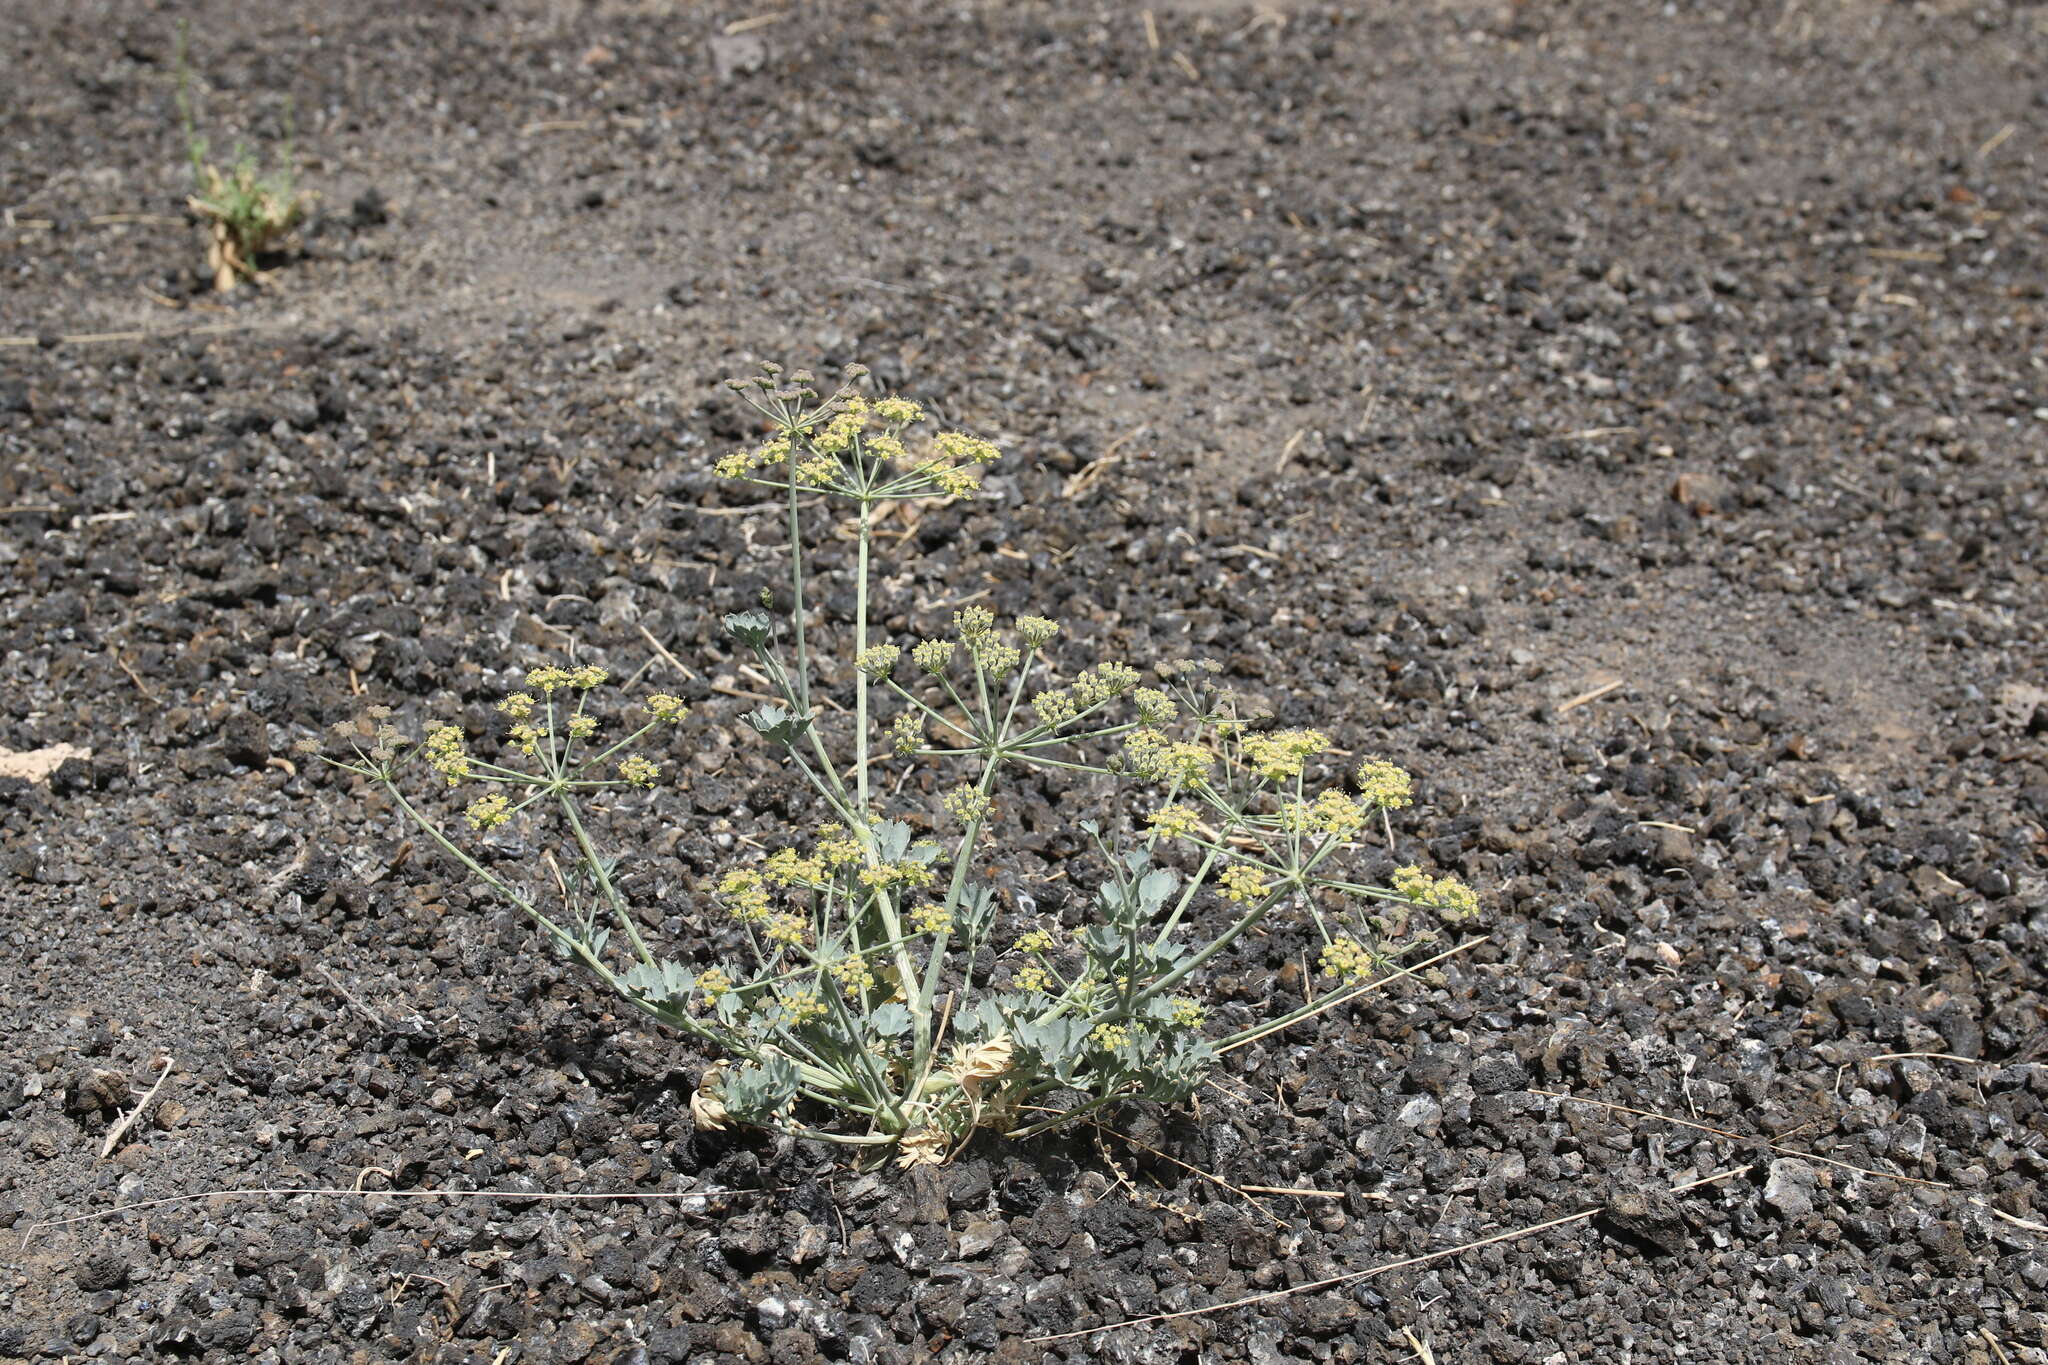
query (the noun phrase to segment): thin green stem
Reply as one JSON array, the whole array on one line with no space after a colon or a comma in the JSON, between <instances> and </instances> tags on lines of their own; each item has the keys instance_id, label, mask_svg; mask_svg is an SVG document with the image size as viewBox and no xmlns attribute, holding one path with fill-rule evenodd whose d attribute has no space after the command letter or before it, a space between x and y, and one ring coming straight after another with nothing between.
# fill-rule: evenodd
<instances>
[{"instance_id":1,"label":"thin green stem","mask_svg":"<svg viewBox=\"0 0 2048 1365\"><path fill-rule=\"evenodd\" d=\"M804 563L796 483L792 476L788 486L787 509L787 526L792 564L792 599L791 617L797 660L795 678L799 714L810 715L808 674L809 660L806 641ZM790 432L790 459L793 465L796 452L796 436Z\"/></svg>"},{"instance_id":2,"label":"thin green stem","mask_svg":"<svg viewBox=\"0 0 2048 1365\"><path fill-rule=\"evenodd\" d=\"M1287 1028L1310 1017L1336 1008L1372 991L1380 989L1403 977L1414 976L1434 965L1487 941L1482 937L1468 940L1411 966L1400 968L1386 976L1373 978L1307 1003L1276 1019L1267 1020L1217 1040L1213 1045L1218 1053L1226 1052Z\"/></svg>"},{"instance_id":3,"label":"thin green stem","mask_svg":"<svg viewBox=\"0 0 2048 1365\"><path fill-rule=\"evenodd\" d=\"M870 556L872 509L868 502L862 501L859 513L856 584L855 659L857 666L867 651ZM864 820L869 809L869 767L867 757L869 729L869 678L862 668L855 666L856 698L855 738L857 801Z\"/></svg>"},{"instance_id":4,"label":"thin green stem","mask_svg":"<svg viewBox=\"0 0 2048 1365\"><path fill-rule=\"evenodd\" d=\"M603 892L610 908L629 939L635 954L642 963L651 967L655 965L655 959L645 943L622 895L617 891L582 822L575 803L564 793L559 796L559 803L569 825L585 865Z\"/></svg>"},{"instance_id":5,"label":"thin green stem","mask_svg":"<svg viewBox=\"0 0 2048 1365\"><path fill-rule=\"evenodd\" d=\"M892 678L884 679L886 685L899 696L937 722L971 741L979 738L970 731L963 728L950 718L905 689ZM962 754L976 750L961 750Z\"/></svg>"}]
</instances>

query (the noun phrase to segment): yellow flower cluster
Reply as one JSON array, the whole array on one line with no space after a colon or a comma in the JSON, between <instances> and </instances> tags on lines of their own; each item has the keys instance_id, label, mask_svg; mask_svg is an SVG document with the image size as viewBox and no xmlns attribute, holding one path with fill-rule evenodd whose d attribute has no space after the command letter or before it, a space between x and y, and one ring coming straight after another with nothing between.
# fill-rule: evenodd
<instances>
[{"instance_id":1,"label":"yellow flower cluster","mask_svg":"<svg viewBox=\"0 0 2048 1365\"><path fill-rule=\"evenodd\" d=\"M927 902L916 907L911 914L911 925L917 933L935 935L949 933L952 927L952 916L942 904Z\"/></svg>"},{"instance_id":2,"label":"yellow flower cluster","mask_svg":"<svg viewBox=\"0 0 2048 1365\"><path fill-rule=\"evenodd\" d=\"M576 714L568 718L567 729L571 738L588 738L595 734L598 727L597 719L587 714Z\"/></svg>"},{"instance_id":3,"label":"yellow flower cluster","mask_svg":"<svg viewBox=\"0 0 2048 1365\"><path fill-rule=\"evenodd\" d=\"M808 928L803 918L791 913L779 913L768 918L764 936L772 944L791 947L802 947L808 936Z\"/></svg>"},{"instance_id":4,"label":"yellow flower cluster","mask_svg":"<svg viewBox=\"0 0 2048 1365\"><path fill-rule=\"evenodd\" d=\"M963 825L980 823L988 819L992 806L991 797L971 786L963 785L947 793L942 799L943 808Z\"/></svg>"},{"instance_id":5,"label":"yellow flower cluster","mask_svg":"<svg viewBox=\"0 0 2048 1365\"><path fill-rule=\"evenodd\" d=\"M463 732L458 726L440 726L429 734L423 746L429 765L442 775L451 787L458 784L470 774L470 761L463 748Z\"/></svg>"},{"instance_id":6,"label":"yellow flower cluster","mask_svg":"<svg viewBox=\"0 0 2048 1365\"><path fill-rule=\"evenodd\" d=\"M768 883L779 886L815 886L826 881L826 871L822 860L816 857L802 857L794 848L783 848L770 855L763 867L762 874Z\"/></svg>"},{"instance_id":7,"label":"yellow flower cluster","mask_svg":"<svg viewBox=\"0 0 2048 1365\"><path fill-rule=\"evenodd\" d=\"M842 990L855 994L865 992L876 984L876 977L865 960L858 957L847 957L833 964L829 969L832 976Z\"/></svg>"},{"instance_id":8,"label":"yellow flower cluster","mask_svg":"<svg viewBox=\"0 0 2048 1365\"><path fill-rule=\"evenodd\" d=\"M652 788L659 775L659 769L657 765L643 757L636 756L623 759L618 765L619 776L625 781L644 788Z\"/></svg>"},{"instance_id":9,"label":"yellow flower cluster","mask_svg":"<svg viewBox=\"0 0 2048 1365\"><path fill-rule=\"evenodd\" d=\"M1057 634L1060 628L1057 622L1045 617L1026 615L1016 617L1015 626L1020 637L1031 648L1041 648Z\"/></svg>"},{"instance_id":10,"label":"yellow flower cluster","mask_svg":"<svg viewBox=\"0 0 2048 1365\"><path fill-rule=\"evenodd\" d=\"M512 728L509 735L521 753L530 756L534 755L540 742L545 737L545 733L540 727L529 724L522 724Z\"/></svg>"},{"instance_id":11,"label":"yellow flower cluster","mask_svg":"<svg viewBox=\"0 0 2048 1365\"><path fill-rule=\"evenodd\" d=\"M947 639L924 640L911 650L913 662L924 672L935 674L943 672L951 660L955 647L955 642Z\"/></svg>"},{"instance_id":12,"label":"yellow flower cluster","mask_svg":"<svg viewBox=\"0 0 2048 1365\"><path fill-rule=\"evenodd\" d=\"M855 659L856 667L871 678L878 680L888 677L901 657L902 651L899 646L892 644L878 644L861 651Z\"/></svg>"},{"instance_id":13,"label":"yellow flower cluster","mask_svg":"<svg viewBox=\"0 0 2048 1365\"><path fill-rule=\"evenodd\" d=\"M787 1027L800 1027L827 1014L827 1007L814 990L784 994L779 999L780 1021Z\"/></svg>"},{"instance_id":14,"label":"yellow flower cluster","mask_svg":"<svg viewBox=\"0 0 2048 1365\"><path fill-rule=\"evenodd\" d=\"M1387 760L1369 757L1362 762L1356 773L1356 780L1362 800L1372 806L1389 810L1406 808L1412 804L1413 780L1409 773Z\"/></svg>"},{"instance_id":15,"label":"yellow flower cluster","mask_svg":"<svg viewBox=\"0 0 2048 1365\"><path fill-rule=\"evenodd\" d=\"M1271 890L1270 884L1258 870L1244 865L1234 865L1225 869L1218 878L1218 883L1224 898L1234 903L1245 904L1265 897Z\"/></svg>"},{"instance_id":16,"label":"yellow flower cluster","mask_svg":"<svg viewBox=\"0 0 2048 1365\"><path fill-rule=\"evenodd\" d=\"M969 606L957 610L954 615L954 626L963 640L971 642L990 633L994 625L994 613L987 608L978 606Z\"/></svg>"},{"instance_id":17,"label":"yellow flower cluster","mask_svg":"<svg viewBox=\"0 0 2048 1365\"><path fill-rule=\"evenodd\" d=\"M1053 951L1057 945L1057 941L1051 933L1042 929L1035 929L1027 932L1018 938L1013 946L1016 951L1032 953L1044 953Z\"/></svg>"},{"instance_id":18,"label":"yellow flower cluster","mask_svg":"<svg viewBox=\"0 0 2048 1365\"><path fill-rule=\"evenodd\" d=\"M1476 893L1459 879L1450 876L1431 878L1413 865L1397 869L1393 876L1393 889L1411 901L1439 909L1447 919L1458 920L1469 918L1477 914L1480 908Z\"/></svg>"},{"instance_id":19,"label":"yellow flower cluster","mask_svg":"<svg viewBox=\"0 0 2048 1365\"><path fill-rule=\"evenodd\" d=\"M1408 865L1396 870L1392 878L1393 889L1403 896L1418 902L1426 902L1434 881L1417 866Z\"/></svg>"},{"instance_id":20,"label":"yellow flower cluster","mask_svg":"<svg viewBox=\"0 0 2048 1365\"><path fill-rule=\"evenodd\" d=\"M494 794L480 798L469 805L464 813L472 828L482 831L491 829L503 824L510 818L510 804L506 796Z\"/></svg>"},{"instance_id":21,"label":"yellow flower cluster","mask_svg":"<svg viewBox=\"0 0 2048 1365\"><path fill-rule=\"evenodd\" d=\"M1050 973L1042 966L1034 964L1021 967L1014 976L1013 984L1018 989L1030 992L1049 993L1052 987L1053 979Z\"/></svg>"},{"instance_id":22,"label":"yellow flower cluster","mask_svg":"<svg viewBox=\"0 0 2048 1365\"><path fill-rule=\"evenodd\" d=\"M969 653L976 666L992 678L999 680L1005 678L1022 663L1022 654L1017 648L1001 640L992 633L968 638L966 642Z\"/></svg>"},{"instance_id":23,"label":"yellow flower cluster","mask_svg":"<svg viewBox=\"0 0 2048 1365\"><path fill-rule=\"evenodd\" d=\"M723 457L714 464L714 473L720 477L731 478L742 478L756 469L783 462L789 458L791 451L790 441L785 435L773 439L754 450L734 452Z\"/></svg>"},{"instance_id":24,"label":"yellow flower cluster","mask_svg":"<svg viewBox=\"0 0 2048 1365\"><path fill-rule=\"evenodd\" d=\"M1187 997L1173 997L1173 1006L1172 1023L1184 1028L1197 1028L1207 1021L1207 1010L1201 1004Z\"/></svg>"},{"instance_id":25,"label":"yellow flower cluster","mask_svg":"<svg viewBox=\"0 0 2048 1365\"><path fill-rule=\"evenodd\" d=\"M862 856L862 849L859 841L842 826L837 824L827 824L820 827L817 832L814 852L827 866L834 867L845 866L859 861Z\"/></svg>"},{"instance_id":26,"label":"yellow flower cluster","mask_svg":"<svg viewBox=\"0 0 2048 1365\"><path fill-rule=\"evenodd\" d=\"M865 399L855 395L844 399L842 408L822 429L810 437L811 444L819 451L833 455L843 454L852 449L856 440L864 431L868 423L869 406Z\"/></svg>"},{"instance_id":27,"label":"yellow flower cluster","mask_svg":"<svg viewBox=\"0 0 2048 1365\"><path fill-rule=\"evenodd\" d=\"M957 431L939 433L934 438L934 445L942 455L951 460L968 463L983 464L991 463L1001 458L1000 452L991 442Z\"/></svg>"},{"instance_id":28,"label":"yellow flower cluster","mask_svg":"<svg viewBox=\"0 0 2048 1365\"><path fill-rule=\"evenodd\" d=\"M1286 803L1279 812L1282 829L1292 833L1322 832L1345 840L1365 829L1370 817L1370 808L1337 789L1323 791L1313 802L1298 801Z\"/></svg>"},{"instance_id":29,"label":"yellow flower cluster","mask_svg":"<svg viewBox=\"0 0 2048 1365\"><path fill-rule=\"evenodd\" d=\"M963 497L969 495L980 488L980 480L973 474L963 469L934 462L929 462L919 467L919 472L925 476L944 494L951 497Z\"/></svg>"},{"instance_id":30,"label":"yellow flower cluster","mask_svg":"<svg viewBox=\"0 0 2048 1365\"><path fill-rule=\"evenodd\" d=\"M707 1001L714 1003L731 990L733 984L729 976L720 969L713 967L698 975L695 983L697 990L703 994Z\"/></svg>"},{"instance_id":31,"label":"yellow flower cluster","mask_svg":"<svg viewBox=\"0 0 2048 1365\"><path fill-rule=\"evenodd\" d=\"M1107 1023L1098 1026L1090 1035L1091 1040L1096 1047L1106 1051L1112 1051L1128 1044L1131 1036L1128 1028L1120 1024L1111 1024Z\"/></svg>"},{"instance_id":32,"label":"yellow flower cluster","mask_svg":"<svg viewBox=\"0 0 2048 1365\"><path fill-rule=\"evenodd\" d=\"M1246 737L1242 743L1246 761L1259 775L1269 781L1279 782L1300 776L1307 759L1328 750L1331 742L1326 735L1314 730L1296 729Z\"/></svg>"},{"instance_id":33,"label":"yellow flower cluster","mask_svg":"<svg viewBox=\"0 0 2048 1365\"><path fill-rule=\"evenodd\" d=\"M1159 689L1140 687L1133 692L1132 699L1142 723L1155 726L1171 723L1178 715L1178 706L1169 695Z\"/></svg>"},{"instance_id":34,"label":"yellow flower cluster","mask_svg":"<svg viewBox=\"0 0 2048 1365\"><path fill-rule=\"evenodd\" d=\"M829 457L819 456L799 462L795 468L796 481L815 487L824 487L833 483L842 470L838 461Z\"/></svg>"},{"instance_id":35,"label":"yellow flower cluster","mask_svg":"<svg viewBox=\"0 0 2048 1365\"><path fill-rule=\"evenodd\" d=\"M525 693L516 693L507 696L498 703L496 709L508 717L515 719L523 719L531 715L535 704L533 697Z\"/></svg>"},{"instance_id":36,"label":"yellow flower cluster","mask_svg":"<svg viewBox=\"0 0 2048 1365\"><path fill-rule=\"evenodd\" d=\"M1211 768L1213 757L1205 747L1195 743L1170 741L1163 732L1150 728L1132 731L1125 739L1125 756L1134 772L1143 778L1180 784L1194 784L1203 781Z\"/></svg>"},{"instance_id":37,"label":"yellow flower cluster","mask_svg":"<svg viewBox=\"0 0 2048 1365\"><path fill-rule=\"evenodd\" d=\"M862 869L859 874L862 883L878 891L900 886L915 889L923 889L931 885L936 876L929 864L907 860L899 862L875 864Z\"/></svg>"},{"instance_id":38,"label":"yellow flower cluster","mask_svg":"<svg viewBox=\"0 0 2048 1365\"><path fill-rule=\"evenodd\" d=\"M607 670L596 666L584 666L569 670L551 665L528 670L526 681L528 686L547 694L566 687L581 690L588 690L602 684L608 677Z\"/></svg>"},{"instance_id":39,"label":"yellow flower cluster","mask_svg":"<svg viewBox=\"0 0 2048 1365\"><path fill-rule=\"evenodd\" d=\"M1196 832L1200 825L1200 814L1191 807L1179 804L1170 804L1150 813L1147 819L1154 832L1162 837L1172 838L1186 837Z\"/></svg>"},{"instance_id":40,"label":"yellow flower cluster","mask_svg":"<svg viewBox=\"0 0 2048 1365\"><path fill-rule=\"evenodd\" d=\"M689 707L679 698L666 694L654 694L647 697L646 708L658 722L671 723L679 722L689 711Z\"/></svg>"},{"instance_id":41,"label":"yellow flower cluster","mask_svg":"<svg viewBox=\"0 0 2048 1365\"><path fill-rule=\"evenodd\" d=\"M1352 936L1344 935L1338 937L1325 947L1319 957L1322 973L1352 982L1362 981L1370 977L1375 969L1375 955Z\"/></svg>"},{"instance_id":42,"label":"yellow flower cluster","mask_svg":"<svg viewBox=\"0 0 2048 1365\"><path fill-rule=\"evenodd\" d=\"M877 418L891 426L901 426L923 421L925 416L921 407L913 401L894 395L875 403L872 410Z\"/></svg>"},{"instance_id":43,"label":"yellow flower cluster","mask_svg":"<svg viewBox=\"0 0 2048 1365\"><path fill-rule=\"evenodd\" d=\"M1135 669L1126 664L1114 661L1098 665L1094 670L1084 671L1075 677L1072 687L1073 695L1084 706L1095 705L1128 691L1138 683L1139 675Z\"/></svg>"},{"instance_id":44,"label":"yellow flower cluster","mask_svg":"<svg viewBox=\"0 0 2048 1365\"><path fill-rule=\"evenodd\" d=\"M915 712L905 711L898 716L890 727L890 739L892 751L899 756L913 755L923 742L923 727L920 717Z\"/></svg>"},{"instance_id":45,"label":"yellow flower cluster","mask_svg":"<svg viewBox=\"0 0 2048 1365\"><path fill-rule=\"evenodd\" d=\"M1047 689L1034 695L1031 704L1040 724L1050 729L1057 729L1073 721L1078 714L1079 708L1071 694L1063 689Z\"/></svg>"},{"instance_id":46,"label":"yellow flower cluster","mask_svg":"<svg viewBox=\"0 0 2048 1365\"><path fill-rule=\"evenodd\" d=\"M766 882L761 872L747 867L728 871L719 883L717 893L734 919L742 923L754 923L766 919L770 912L770 900Z\"/></svg>"}]
</instances>

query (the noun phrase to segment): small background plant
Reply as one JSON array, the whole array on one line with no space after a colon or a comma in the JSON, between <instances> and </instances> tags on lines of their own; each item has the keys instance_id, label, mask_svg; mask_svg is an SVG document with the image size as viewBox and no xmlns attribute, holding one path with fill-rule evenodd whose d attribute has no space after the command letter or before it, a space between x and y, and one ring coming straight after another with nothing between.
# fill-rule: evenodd
<instances>
[{"instance_id":1,"label":"small background plant","mask_svg":"<svg viewBox=\"0 0 2048 1365\"><path fill-rule=\"evenodd\" d=\"M292 169L293 145L288 131L274 168L265 172L254 150L238 142L231 164L224 167L209 159L209 141L197 131L187 53L187 27L180 23L176 47L176 97L194 186L186 201L208 231L207 266L217 292L231 292L241 279L260 280L255 267L258 256L278 249L306 215L314 196L297 187Z\"/></svg>"},{"instance_id":2,"label":"small background plant","mask_svg":"<svg viewBox=\"0 0 2048 1365\"><path fill-rule=\"evenodd\" d=\"M373 782L436 844L637 1009L719 1050L692 1103L699 1126L759 1125L937 1164L981 1129L1029 1137L1127 1098L1173 1103L1192 1095L1223 1053L1352 1000L1381 981L1396 951L1430 940L1411 914L1456 923L1478 912L1465 885L1406 866L1385 887L1362 881L1350 867L1414 795L1410 774L1378 758L1344 763L1321 731L1266 728L1200 659L1154 665L1156 687L1122 659L1062 666L1055 620L960 604L946 633L914 642L877 638L876 521L889 504L972 497L997 448L964 432L919 433L927 414L911 400L863 396L860 369L822 398L811 376L771 367L729 385L770 424L768 441L718 460L719 475L772 491L788 521L788 610L751 609L725 618L729 635L753 657L776 694L739 723L782 754L831 818L726 869L708 890L723 927L676 958L655 953L596 838L593 802L616 803L662 778L638 744L686 714L679 698L648 696L634 726L607 725L593 701L607 674L597 666L537 668L498 705L504 729L472 750L461 728L443 724L414 741L380 713L338 727L354 756L329 760ZM1065 928L994 890L989 870L1012 862L1001 847L1003 779L1036 769L1080 775L1101 805L1075 818L1095 856L1068 869L1095 879L1084 923ZM1227 1033L1213 1026L1201 990L1203 967L1275 916L1314 932L1329 992ZM801 503L818 497L848 509L855 560L850 630L815 627ZM400 785L415 764L472 793L460 827L425 810ZM883 798L882 769L910 763L940 769L937 799ZM501 869L512 852L553 845L527 878Z\"/></svg>"}]
</instances>

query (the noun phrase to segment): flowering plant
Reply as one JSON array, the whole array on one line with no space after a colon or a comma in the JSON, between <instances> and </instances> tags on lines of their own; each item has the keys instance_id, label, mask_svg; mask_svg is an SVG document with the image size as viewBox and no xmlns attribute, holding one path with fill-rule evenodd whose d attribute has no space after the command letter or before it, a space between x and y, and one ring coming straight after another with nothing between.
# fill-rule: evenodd
<instances>
[{"instance_id":1,"label":"flowering plant","mask_svg":"<svg viewBox=\"0 0 2048 1365\"><path fill-rule=\"evenodd\" d=\"M811 376L772 367L729 385L772 426L768 442L718 461L717 473L773 491L787 516L791 578L786 618L756 609L726 617L727 632L754 657L776 693L741 722L779 752L833 817L806 837L724 871L711 894L730 926L690 964L650 950L578 808L585 796L656 781L656 766L625 751L651 729L683 718L675 697L650 697L644 725L607 746L586 703L603 670L541 668L498 706L511 724L499 762L471 755L453 726L410 744L380 717L350 730L357 753L339 765L382 784L403 814L636 1008L719 1049L692 1103L699 1125L752 1124L895 1153L906 1164L944 1161L979 1128L1027 1137L1126 1097L1174 1103L1191 1095L1223 1053L1356 997L1390 964L1385 942L1417 906L1450 923L1477 913L1476 897L1462 883L1403 867L1386 887L1364 884L1339 870L1365 837L1413 799L1409 774L1373 758L1354 766L1354 792L1334 783L1332 741L1317 730L1261 730L1203 660L1156 665L1157 687L1119 660L1062 673L1050 654L1060 625L1028 614L1003 624L985 606L959 605L947 634L909 644L875 638L871 623L877 514L891 502L971 497L996 447L958 431L917 438L925 413L905 398L867 399L849 382L822 399ZM999 779L1029 768L1094 774L1138 790L1142 821L1079 821L1106 870L1084 926L1068 931L1019 913L977 874L1002 823ZM1297 1008L1230 1034L1211 1029L1197 990L1202 968L1270 916L1304 913L1323 942L1319 967L1338 987ZM468 803L467 820L478 832L543 812L558 822L575 875L558 877L559 914L485 866L399 789L400 770L417 755L449 783L479 780L499 788ZM851 506L855 533L854 612L848 641L851 733L828 733L799 502L818 496ZM957 772L929 838L880 807L877 769L894 761L929 761ZM1192 933L1219 906L1221 927Z\"/></svg>"}]
</instances>

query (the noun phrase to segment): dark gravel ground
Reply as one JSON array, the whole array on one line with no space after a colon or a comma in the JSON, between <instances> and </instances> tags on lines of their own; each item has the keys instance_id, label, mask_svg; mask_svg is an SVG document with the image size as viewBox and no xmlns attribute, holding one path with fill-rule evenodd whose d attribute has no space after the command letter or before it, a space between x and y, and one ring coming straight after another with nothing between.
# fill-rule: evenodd
<instances>
[{"instance_id":1,"label":"dark gravel ground","mask_svg":"<svg viewBox=\"0 0 2048 1365\"><path fill-rule=\"evenodd\" d=\"M0 103L0 332L47 343L0 349L0 749L87 748L42 783L0 782L0 1357L305 1361L1388 1360L1490 1361L2048 1361L2048 780L2042 544L2048 466L2043 287L2048 31L2040 6L1848 3L1216 8L884 3L805 8L731 35L751 11L658 3L198 5L193 40L215 141L277 136L290 95L306 177L326 198L299 256L225 306L203 292L172 110L168 7L0 5L8 90ZM391 813L285 756L291 740L373 699L481 725L506 673L564 650L675 685L650 635L701 676L628 882L674 942L703 938L702 883L740 836L804 815L712 686L737 668L715 625L776 572L781 532L704 472L750 430L715 382L765 356L819 368L855 360L1012 452L988 502L932 511L907 532L886 610L916 628L961 595L1062 616L1090 652L1214 656L1280 713L1415 767L1428 788L1402 839L1486 893L1485 946L1271 1045L1244 1050L1193 1116L1125 1112L1112 1135L975 1151L943 1171L863 1176L816 1148L692 1130L686 1099L708 1058L639 1029L404 838ZM184 1203L52 1229L30 1225L213 1188L342 1187L692 1193L635 1203L286 1195ZM1303 990L1300 935L1279 930L1211 982L1225 1013L1282 1009ZM1031 1339L1292 1288L1598 1208L1550 1231L1250 1306L1044 1344ZM1087 871L1059 791L1021 800L1014 876ZM110 1158L98 1150L168 1057L159 1103ZM1241 1197L1179 1164L1233 1183L1331 1192Z\"/></svg>"}]
</instances>

